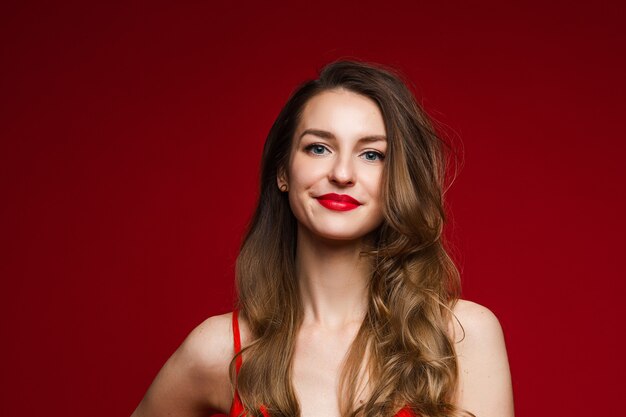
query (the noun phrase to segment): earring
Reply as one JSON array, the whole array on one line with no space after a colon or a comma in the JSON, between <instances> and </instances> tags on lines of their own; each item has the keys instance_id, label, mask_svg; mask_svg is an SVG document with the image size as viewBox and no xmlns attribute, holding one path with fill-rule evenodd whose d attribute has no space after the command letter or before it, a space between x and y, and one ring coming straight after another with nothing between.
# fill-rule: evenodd
<instances>
[{"instance_id":1,"label":"earring","mask_svg":"<svg viewBox=\"0 0 626 417\"><path fill-rule=\"evenodd\" d=\"M285 192L287 191L288 187L286 184L283 184L279 187L280 191Z\"/></svg>"}]
</instances>

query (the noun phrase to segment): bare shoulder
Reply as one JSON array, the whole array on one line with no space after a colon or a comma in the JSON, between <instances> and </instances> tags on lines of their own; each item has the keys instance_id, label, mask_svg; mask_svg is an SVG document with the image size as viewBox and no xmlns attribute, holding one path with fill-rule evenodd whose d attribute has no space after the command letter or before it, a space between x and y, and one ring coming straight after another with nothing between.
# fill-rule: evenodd
<instances>
[{"instance_id":1,"label":"bare shoulder","mask_svg":"<svg viewBox=\"0 0 626 417\"><path fill-rule=\"evenodd\" d=\"M181 356L192 363L199 368L210 369L223 366L225 361L229 361L233 354L233 340L231 320L232 320L232 313L228 313L220 315L209 317L192 330L181 345L179 349Z\"/></svg>"},{"instance_id":2,"label":"bare shoulder","mask_svg":"<svg viewBox=\"0 0 626 417\"><path fill-rule=\"evenodd\" d=\"M196 327L187 337L179 349L181 353L189 362L194 364L198 369L212 372L215 371L221 373L230 366L230 363L234 355L234 337L232 322L233 324L233 313L231 312L225 314L213 316L208 318ZM239 336L242 346L247 346L251 339L249 328L247 322L243 317L239 316L237 321L239 330Z\"/></svg>"},{"instance_id":3,"label":"bare shoulder","mask_svg":"<svg viewBox=\"0 0 626 417\"><path fill-rule=\"evenodd\" d=\"M183 342L162 367L132 417L149 416L163 416L174 415L190 417L211 414L215 412L227 412L232 400L232 394L229 373L229 366L234 353L232 327L231 323L232 313L207 318L191 331Z\"/></svg>"},{"instance_id":4,"label":"bare shoulder","mask_svg":"<svg viewBox=\"0 0 626 417\"><path fill-rule=\"evenodd\" d=\"M491 340L502 338L502 329L499 321L495 314L486 307L474 302L462 299L457 301L453 309L454 316L452 322L454 339L457 345L457 349L477 343L487 343Z\"/></svg>"},{"instance_id":5,"label":"bare shoulder","mask_svg":"<svg viewBox=\"0 0 626 417\"><path fill-rule=\"evenodd\" d=\"M482 417L510 417L514 416L513 407L513 400L511 379L504 336L499 320L491 310L479 304L465 300L459 300L453 308L454 317L452 326L459 371L459 382L456 395L457 404L464 409Z\"/></svg>"}]
</instances>

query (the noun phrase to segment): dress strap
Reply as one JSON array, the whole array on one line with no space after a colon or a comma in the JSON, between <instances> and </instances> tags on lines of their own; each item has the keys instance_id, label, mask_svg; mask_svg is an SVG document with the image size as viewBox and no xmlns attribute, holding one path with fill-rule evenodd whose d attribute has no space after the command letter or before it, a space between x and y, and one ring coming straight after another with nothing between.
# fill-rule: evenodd
<instances>
[{"instance_id":1,"label":"dress strap","mask_svg":"<svg viewBox=\"0 0 626 417\"><path fill-rule=\"evenodd\" d=\"M242 363L242 358L239 354L241 350L241 344L239 327L238 320L238 310L234 310L232 314L232 325L234 344L234 351L236 356L235 360L235 364L236 376L238 376ZM244 412L244 408L238 393L237 389L235 388L233 399L230 410L229 417L238 417L242 415L247 415Z\"/></svg>"},{"instance_id":2,"label":"dress strap","mask_svg":"<svg viewBox=\"0 0 626 417\"><path fill-rule=\"evenodd\" d=\"M239 327L238 318L238 310L234 310L232 314L232 324L234 343L234 350L236 357L236 374L238 374L242 365L242 358L239 354L241 350L241 343Z\"/></svg>"},{"instance_id":3,"label":"dress strap","mask_svg":"<svg viewBox=\"0 0 626 417\"><path fill-rule=\"evenodd\" d=\"M416 417L412 410L407 406L406 406L396 414L395 417Z\"/></svg>"},{"instance_id":4,"label":"dress strap","mask_svg":"<svg viewBox=\"0 0 626 417\"><path fill-rule=\"evenodd\" d=\"M238 310L234 310L232 314L232 323L234 347L234 351L236 356L235 361L236 376L238 374L242 365L242 356L239 354L241 350L241 342L238 318ZM243 413L244 417L248 414L244 412L244 408L238 393L236 389L235 389L233 401L229 416L233 417L237 417ZM270 417L269 413L265 406L261 405L259 408L264 417Z\"/></svg>"}]
</instances>

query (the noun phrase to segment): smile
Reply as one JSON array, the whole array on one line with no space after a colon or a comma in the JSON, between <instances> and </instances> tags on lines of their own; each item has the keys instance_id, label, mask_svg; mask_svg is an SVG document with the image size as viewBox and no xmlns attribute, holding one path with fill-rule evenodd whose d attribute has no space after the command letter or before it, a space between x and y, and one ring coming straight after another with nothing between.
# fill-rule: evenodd
<instances>
[{"instance_id":1,"label":"smile","mask_svg":"<svg viewBox=\"0 0 626 417\"><path fill-rule=\"evenodd\" d=\"M348 195L342 195L331 193L317 197L318 202L323 206L328 209L338 211L347 211L352 210L356 208L361 204L356 200Z\"/></svg>"}]
</instances>

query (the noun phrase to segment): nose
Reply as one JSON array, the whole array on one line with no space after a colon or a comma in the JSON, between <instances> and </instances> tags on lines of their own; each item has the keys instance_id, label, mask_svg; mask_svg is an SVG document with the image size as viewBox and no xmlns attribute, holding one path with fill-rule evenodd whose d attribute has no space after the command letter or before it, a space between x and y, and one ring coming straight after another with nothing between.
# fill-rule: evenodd
<instances>
[{"instance_id":1,"label":"nose","mask_svg":"<svg viewBox=\"0 0 626 417\"><path fill-rule=\"evenodd\" d=\"M355 174L350 155L346 155L336 159L329 173L329 179L331 183L342 186L350 186L354 185L355 179Z\"/></svg>"}]
</instances>

